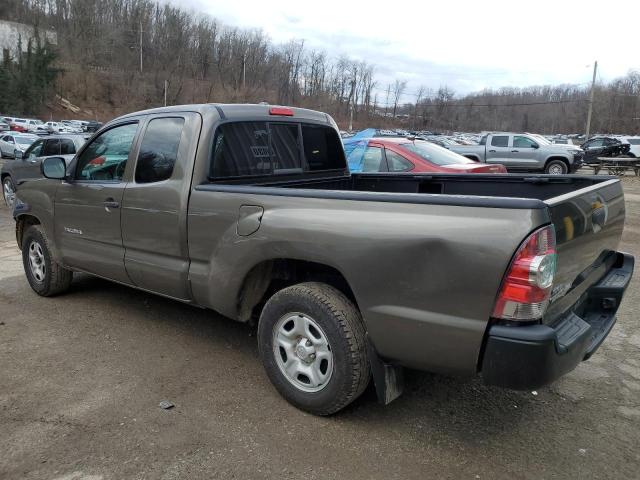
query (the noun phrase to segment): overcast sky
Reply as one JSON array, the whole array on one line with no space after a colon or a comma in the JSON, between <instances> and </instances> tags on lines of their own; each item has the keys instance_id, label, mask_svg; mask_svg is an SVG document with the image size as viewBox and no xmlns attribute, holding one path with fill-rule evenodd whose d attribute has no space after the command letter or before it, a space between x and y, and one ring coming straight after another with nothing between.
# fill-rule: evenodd
<instances>
[{"instance_id":1,"label":"overcast sky","mask_svg":"<svg viewBox=\"0 0 640 480\"><path fill-rule=\"evenodd\" d=\"M590 82L594 59L599 61L599 80L608 80L625 74L632 69L640 70L640 26L640 0L609 0L605 2L566 0L538 0L534 2L490 0L470 1L415 1L357 2L345 0L241 0L233 2L226 0L184 0L176 3L195 11L209 14L229 25L262 29L276 42L285 42L291 39L305 39L307 46L323 49L336 59L341 54L376 64L376 80L384 87L396 78L408 80L407 93L415 92L420 85L436 89L441 85L448 85L458 94L498 87Z\"/></svg>"}]
</instances>

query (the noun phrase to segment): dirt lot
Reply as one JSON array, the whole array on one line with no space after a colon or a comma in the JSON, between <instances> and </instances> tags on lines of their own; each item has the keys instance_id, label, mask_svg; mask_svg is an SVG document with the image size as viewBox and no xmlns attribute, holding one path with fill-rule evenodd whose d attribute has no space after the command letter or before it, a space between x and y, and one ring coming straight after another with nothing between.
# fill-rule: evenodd
<instances>
[{"instance_id":1,"label":"dirt lot","mask_svg":"<svg viewBox=\"0 0 640 480\"><path fill-rule=\"evenodd\" d=\"M213 478L400 479L450 478L459 479L638 478L640 469L640 338L637 309L640 293L640 274L636 275L619 313L619 322L596 356L553 386L537 392L514 392L484 387L480 382L409 372L405 396L385 408L377 404L372 390L342 413L330 418L315 418L291 407L274 391L262 370L252 330L214 314L86 276L77 276L70 294L51 299L40 298L30 290L23 273L8 209L0 207L0 479L39 478L61 480ZM627 224L621 248L640 257L640 178L624 178L627 197ZM176 405L171 411L158 408L159 401L167 399Z\"/></svg>"}]
</instances>

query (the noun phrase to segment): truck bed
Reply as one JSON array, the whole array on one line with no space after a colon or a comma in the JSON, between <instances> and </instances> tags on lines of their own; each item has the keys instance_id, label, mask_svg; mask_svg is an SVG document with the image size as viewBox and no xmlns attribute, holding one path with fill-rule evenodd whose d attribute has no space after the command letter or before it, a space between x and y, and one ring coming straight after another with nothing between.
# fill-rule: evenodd
<instances>
[{"instance_id":1,"label":"truck bed","mask_svg":"<svg viewBox=\"0 0 640 480\"><path fill-rule=\"evenodd\" d=\"M600 188L618 182L617 177L576 175L504 174L475 174L471 175L451 174L354 174L347 176L324 178L299 178L264 181L259 180L249 183L246 179L240 182L230 181L200 187L209 190L240 191L267 194L280 194L290 196L312 196L358 200L391 201L406 203L426 203L507 208L544 208L545 204L558 197L591 187ZM386 195L358 195L359 192L372 194L381 193ZM414 194L433 194L425 197L419 197ZM324 193L313 193L312 190L322 190ZM279 189L295 189L295 192ZM525 201L534 199L540 202Z\"/></svg>"},{"instance_id":2,"label":"truck bed","mask_svg":"<svg viewBox=\"0 0 640 480\"><path fill-rule=\"evenodd\" d=\"M619 179L615 177L578 175L496 174L451 175L447 174L353 174L345 177L284 179L276 181L235 184L214 184L200 185L197 189L244 194L355 201L471 207L478 209L475 215L484 216L482 208L519 210L538 211L542 223L553 223L556 232L558 257L554 303L547 311L543 322L550 324L557 320L557 315L567 309L570 302L574 302L583 291L579 284L590 285L616 260L610 255L615 251L622 233L625 211L623 194Z\"/></svg>"}]
</instances>

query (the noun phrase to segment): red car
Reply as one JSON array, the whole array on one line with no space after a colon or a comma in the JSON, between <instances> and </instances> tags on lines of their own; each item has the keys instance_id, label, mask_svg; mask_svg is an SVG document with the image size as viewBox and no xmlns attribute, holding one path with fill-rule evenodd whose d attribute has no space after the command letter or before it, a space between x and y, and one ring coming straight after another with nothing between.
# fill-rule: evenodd
<instances>
[{"instance_id":1,"label":"red car","mask_svg":"<svg viewBox=\"0 0 640 480\"><path fill-rule=\"evenodd\" d=\"M356 149L348 156L350 171L355 172L400 172L423 173L508 173L503 165L481 163L467 158L430 142L405 138L383 138L375 137L368 140L365 150Z\"/></svg>"}]
</instances>

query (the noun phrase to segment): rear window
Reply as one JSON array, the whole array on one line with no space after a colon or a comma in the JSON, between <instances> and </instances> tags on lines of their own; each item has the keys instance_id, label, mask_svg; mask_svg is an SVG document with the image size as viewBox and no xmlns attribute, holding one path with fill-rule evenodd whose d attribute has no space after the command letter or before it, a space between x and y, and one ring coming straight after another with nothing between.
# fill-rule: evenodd
<instances>
[{"instance_id":1,"label":"rear window","mask_svg":"<svg viewBox=\"0 0 640 480\"><path fill-rule=\"evenodd\" d=\"M632 145L640 145L640 138L638 139L627 139L628 143Z\"/></svg>"},{"instance_id":2,"label":"rear window","mask_svg":"<svg viewBox=\"0 0 640 480\"><path fill-rule=\"evenodd\" d=\"M345 167L344 153L342 143L337 133L334 129L322 126L302 125L302 131L305 157L307 166L309 170L314 171L341 169Z\"/></svg>"},{"instance_id":3,"label":"rear window","mask_svg":"<svg viewBox=\"0 0 640 480\"><path fill-rule=\"evenodd\" d=\"M401 144L402 147L416 154L425 160L434 164L439 165L466 164L476 163L474 161L440 146L432 144L428 142L416 142Z\"/></svg>"},{"instance_id":4,"label":"rear window","mask_svg":"<svg viewBox=\"0 0 640 480\"><path fill-rule=\"evenodd\" d=\"M509 137L507 136L493 136L491 140L491 146L502 147L507 147L508 145L508 141Z\"/></svg>"},{"instance_id":5,"label":"rear window","mask_svg":"<svg viewBox=\"0 0 640 480\"><path fill-rule=\"evenodd\" d=\"M345 168L344 155L341 142L335 130L329 127L292 123L262 122L236 122L219 125L215 136L210 173L210 178L223 178L245 176L258 176L300 173L307 171L318 171Z\"/></svg>"}]
</instances>

